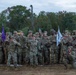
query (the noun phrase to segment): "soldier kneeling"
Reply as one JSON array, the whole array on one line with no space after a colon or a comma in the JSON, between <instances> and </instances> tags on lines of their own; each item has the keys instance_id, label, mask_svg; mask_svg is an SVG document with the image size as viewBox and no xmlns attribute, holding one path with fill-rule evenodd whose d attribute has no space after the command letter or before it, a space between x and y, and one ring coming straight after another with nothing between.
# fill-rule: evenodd
<instances>
[{"instance_id":1,"label":"soldier kneeling","mask_svg":"<svg viewBox=\"0 0 76 75\"><path fill-rule=\"evenodd\" d=\"M74 61L75 53L71 45L70 47L69 45L68 50L69 51L63 51L63 63L67 70L68 66L68 64L71 64L72 67L75 67L73 65Z\"/></svg>"}]
</instances>

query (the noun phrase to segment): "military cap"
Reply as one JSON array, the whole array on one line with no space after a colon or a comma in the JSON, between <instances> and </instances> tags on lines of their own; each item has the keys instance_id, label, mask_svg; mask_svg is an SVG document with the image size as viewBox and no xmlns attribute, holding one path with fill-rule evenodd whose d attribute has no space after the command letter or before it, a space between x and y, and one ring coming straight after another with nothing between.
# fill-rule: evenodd
<instances>
[{"instance_id":1,"label":"military cap","mask_svg":"<svg viewBox=\"0 0 76 75\"><path fill-rule=\"evenodd\" d=\"M9 36L10 39L14 39L14 36Z\"/></svg>"},{"instance_id":2,"label":"military cap","mask_svg":"<svg viewBox=\"0 0 76 75\"><path fill-rule=\"evenodd\" d=\"M44 31L44 33L47 33L47 31Z\"/></svg>"},{"instance_id":3,"label":"military cap","mask_svg":"<svg viewBox=\"0 0 76 75\"><path fill-rule=\"evenodd\" d=\"M40 33L38 32L34 33L37 35Z\"/></svg>"},{"instance_id":4,"label":"military cap","mask_svg":"<svg viewBox=\"0 0 76 75\"><path fill-rule=\"evenodd\" d=\"M14 31L14 33L17 33L17 31Z\"/></svg>"},{"instance_id":5,"label":"military cap","mask_svg":"<svg viewBox=\"0 0 76 75\"><path fill-rule=\"evenodd\" d=\"M53 29L49 30L52 32L55 32L55 30Z\"/></svg>"},{"instance_id":6,"label":"military cap","mask_svg":"<svg viewBox=\"0 0 76 75\"><path fill-rule=\"evenodd\" d=\"M22 34L18 32L17 34L19 35Z\"/></svg>"},{"instance_id":7,"label":"military cap","mask_svg":"<svg viewBox=\"0 0 76 75\"><path fill-rule=\"evenodd\" d=\"M33 36L36 36L36 34L33 34Z\"/></svg>"},{"instance_id":8,"label":"military cap","mask_svg":"<svg viewBox=\"0 0 76 75\"><path fill-rule=\"evenodd\" d=\"M6 35L9 35L9 32L6 32Z\"/></svg>"},{"instance_id":9,"label":"military cap","mask_svg":"<svg viewBox=\"0 0 76 75\"><path fill-rule=\"evenodd\" d=\"M1 36L3 34L1 33L0 33Z\"/></svg>"},{"instance_id":10,"label":"military cap","mask_svg":"<svg viewBox=\"0 0 76 75\"><path fill-rule=\"evenodd\" d=\"M6 35L8 35L12 36L12 33L10 32L6 32Z\"/></svg>"},{"instance_id":11,"label":"military cap","mask_svg":"<svg viewBox=\"0 0 76 75\"><path fill-rule=\"evenodd\" d=\"M74 50L70 53L75 56L76 54Z\"/></svg>"},{"instance_id":12,"label":"military cap","mask_svg":"<svg viewBox=\"0 0 76 75\"><path fill-rule=\"evenodd\" d=\"M76 30L73 30L73 32L76 32Z\"/></svg>"},{"instance_id":13,"label":"military cap","mask_svg":"<svg viewBox=\"0 0 76 75\"><path fill-rule=\"evenodd\" d=\"M22 30L18 30L18 32L24 32Z\"/></svg>"},{"instance_id":14,"label":"military cap","mask_svg":"<svg viewBox=\"0 0 76 75\"><path fill-rule=\"evenodd\" d=\"M73 48L73 46L68 46L68 48Z\"/></svg>"},{"instance_id":15,"label":"military cap","mask_svg":"<svg viewBox=\"0 0 76 75\"><path fill-rule=\"evenodd\" d=\"M68 33L69 31L70 30L65 30L65 33Z\"/></svg>"},{"instance_id":16,"label":"military cap","mask_svg":"<svg viewBox=\"0 0 76 75\"><path fill-rule=\"evenodd\" d=\"M33 31L31 30L29 30L28 33L33 33Z\"/></svg>"}]
</instances>

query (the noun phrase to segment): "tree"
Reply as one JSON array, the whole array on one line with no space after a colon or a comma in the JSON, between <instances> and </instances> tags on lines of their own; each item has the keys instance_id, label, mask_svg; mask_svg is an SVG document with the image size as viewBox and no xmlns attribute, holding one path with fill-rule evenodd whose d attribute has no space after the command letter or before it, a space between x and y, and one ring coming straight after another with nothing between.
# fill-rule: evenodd
<instances>
[{"instance_id":1,"label":"tree","mask_svg":"<svg viewBox=\"0 0 76 75\"><path fill-rule=\"evenodd\" d=\"M4 23L5 20L6 24L6 26L10 28L10 31L19 30L20 30L25 27L28 26L28 28L31 24L30 19L30 10L25 7L25 6L18 5L16 6L15 6L8 8L1 13L3 15L4 19L3 18L4 21L1 21Z\"/></svg>"},{"instance_id":2,"label":"tree","mask_svg":"<svg viewBox=\"0 0 76 75\"><path fill-rule=\"evenodd\" d=\"M40 15L38 15L36 20L35 23L36 26L34 27L38 30L40 28L43 30L41 31L45 31L45 30L49 32L51 28L51 23L49 19L44 11L43 11L38 14Z\"/></svg>"}]
</instances>

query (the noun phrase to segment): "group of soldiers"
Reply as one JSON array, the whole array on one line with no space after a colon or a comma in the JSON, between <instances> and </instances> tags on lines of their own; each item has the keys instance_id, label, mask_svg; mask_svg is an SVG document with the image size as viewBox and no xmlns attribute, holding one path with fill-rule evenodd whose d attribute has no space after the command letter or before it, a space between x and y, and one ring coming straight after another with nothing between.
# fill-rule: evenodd
<instances>
[{"instance_id":1,"label":"group of soldiers","mask_svg":"<svg viewBox=\"0 0 76 75\"><path fill-rule=\"evenodd\" d=\"M41 32L32 33L34 32L30 30L29 29L28 34L27 36L24 36L24 34L21 30L17 31L14 31L13 34L10 32L6 32L6 38L4 42L3 43L1 36L1 32L0 35L0 64L6 63L9 67L11 64L15 64L14 65L16 68L18 63L19 64L21 65L24 64L28 64L33 66L33 65L37 66L38 65L43 65L56 64L63 63L67 69L68 65L69 64L70 64L74 67L76 67L75 64L76 66L76 30L72 30L74 31L71 33L67 30L64 31L66 32L62 33L63 36L61 41L59 45L57 47L56 42L56 38L57 32L53 29L52 28L49 37L47 31Z\"/></svg>"}]
</instances>

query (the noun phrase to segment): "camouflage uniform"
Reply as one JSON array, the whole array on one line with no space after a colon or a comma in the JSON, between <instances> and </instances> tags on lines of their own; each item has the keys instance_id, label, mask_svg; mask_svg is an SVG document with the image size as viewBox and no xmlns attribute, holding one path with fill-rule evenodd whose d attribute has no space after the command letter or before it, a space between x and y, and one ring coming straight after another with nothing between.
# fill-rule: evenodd
<instances>
[{"instance_id":1,"label":"camouflage uniform","mask_svg":"<svg viewBox=\"0 0 76 75\"><path fill-rule=\"evenodd\" d=\"M71 55L73 59L73 66L72 64L73 68L76 68L76 39L72 41L73 48L73 52L72 50Z\"/></svg>"},{"instance_id":2,"label":"camouflage uniform","mask_svg":"<svg viewBox=\"0 0 76 75\"><path fill-rule=\"evenodd\" d=\"M27 43L26 56L26 63L29 64L30 62L30 45L31 45L30 41L32 40L32 36L33 34L31 30L29 30L28 34L26 39L27 39L26 43Z\"/></svg>"},{"instance_id":3,"label":"camouflage uniform","mask_svg":"<svg viewBox=\"0 0 76 75\"><path fill-rule=\"evenodd\" d=\"M21 64L21 55L20 57L21 53L19 52L20 48L21 47L17 46L15 48L17 52L17 58L18 64ZM13 36L16 41L19 42L19 36L17 31L14 31L14 32ZM19 59L20 59L20 60L19 61Z\"/></svg>"},{"instance_id":4,"label":"camouflage uniform","mask_svg":"<svg viewBox=\"0 0 76 75\"><path fill-rule=\"evenodd\" d=\"M8 51L9 42L9 38L12 34L10 32L6 32L6 37L4 46L5 58L5 63L7 63Z\"/></svg>"},{"instance_id":5,"label":"camouflage uniform","mask_svg":"<svg viewBox=\"0 0 76 75\"><path fill-rule=\"evenodd\" d=\"M56 36L55 35L51 35L50 38L51 42L50 55L51 60L50 58L51 61L51 64L56 63L57 63L58 57L58 52L56 44Z\"/></svg>"},{"instance_id":6,"label":"camouflage uniform","mask_svg":"<svg viewBox=\"0 0 76 75\"><path fill-rule=\"evenodd\" d=\"M68 48L68 52L64 51L63 50L64 55L63 53L63 63L66 68L68 68L68 64L71 64L73 68L73 63L75 59L75 52L73 50L72 46L69 46ZM64 52L65 52L66 53L64 53Z\"/></svg>"},{"instance_id":7,"label":"camouflage uniform","mask_svg":"<svg viewBox=\"0 0 76 75\"><path fill-rule=\"evenodd\" d=\"M11 62L10 64L11 58L13 59L13 63L16 68L17 66L17 52L16 48L17 44L19 47L20 45L15 39L14 41L14 37L11 36L10 38L9 45L8 50L9 48L8 55L7 65L10 66Z\"/></svg>"},{"instance_id":8,"label":"camouflage uniform","mask_svg":"<svg viewBox=\"0 0 76 75\"><path fill-rule=\"evenodd\" d=\"M19 35L19 42L21 45L20 49L19 47L18 49L19 61L20 64L22 59L23 62L24 64L26 61L26 37L23 35ZM22 48L21 49L21 47L22 47ZM22 55L22 58L21 57Z\"/></svg>"},{"instance_id":9,"label":"camouflage uniform","mask_svg":"<svg viewBox=\"0 0 76 75\"><path fill-rule=\"evenodd\" d=\"M37 47L38 41L34 39L30 40L30 65L38 65L38 51Z\"/></svg>"},{"instance_id":10,"label":"camouflage uniform","mask_svg":"<svg viewBox=\"0 0 76 75\"><path fill-rule=\"evenodd\" d=\"M47 35L43 36L43 37L41 41L42 41L41 44L42 42L43 52L44 64L48 65L49 63L50 65L50 49L49 48L50 44L50 40L48 36Z\"/></svg>"},{"instance_id":11,"label":"camouflage uniform","mask_svg":"<svg viewBox=\"0 0 76 75\"><path fill-rule=\"evenodd\" d=\"M63 51L67 51L65 52L68 53L68 47L73 45L72 44L73 39L71 35L70 34L66 34L63 36L62 43L62 53L63 55ZM61 56L62 58L62 55Z\"/></svg>"},{"instance_id":12,"label":"camouflage uniform","mask_svg":"<svg viewBox=\"0 0 76 75\"><path fill-rule=\"evenodd\" d=\"M0 64L2 64L3 59L3 55L2 46L2 44L1 34L1 32L0 35Z\"/></svg>"},{"instance_id":13,"label":"camouflage uniform","mask_svg":"<svg viewBox=\"0 0 76 75\"><path fill-rule=\"evenodd\" d=\"M37 32L35 33L36 37L35 35L37 42L38 40L38 61L39 65L43 65L43 55L42 52L43 54L43 49L40 47L42 46L41 43L41 38L39 37L39 33Z\"/></svg>"}]
</instances>

